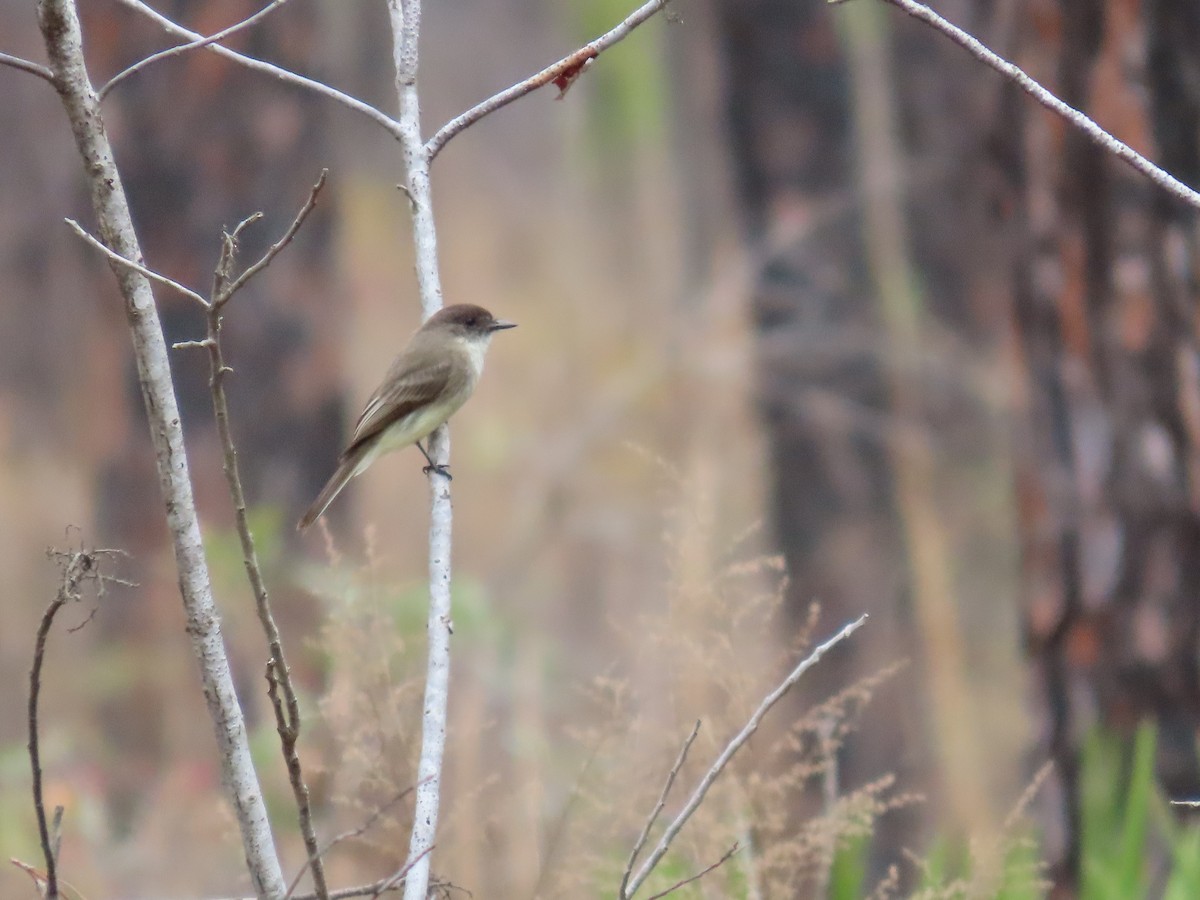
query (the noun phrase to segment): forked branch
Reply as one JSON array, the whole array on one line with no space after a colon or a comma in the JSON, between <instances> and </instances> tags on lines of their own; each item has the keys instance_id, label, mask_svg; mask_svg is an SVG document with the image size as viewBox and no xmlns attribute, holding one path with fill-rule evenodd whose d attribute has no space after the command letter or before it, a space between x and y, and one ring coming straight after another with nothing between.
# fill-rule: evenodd
<instances>
[{"instance_id":1,"label":"forked branch","mask_svg":"<svg viewBox=\"0 0 1200 900\"><path fill-rule=\"evenodd\" d=\"M773 690L765 697L745 725L724 749L701 780L680 812L669 825L647 861L619 895L620 900L630 900L666 854L682 827L701 804L710 788L738 751L757 730L768 711L832 648L849 637L863 625L869 616L865 615L849 623L827 641L817 647Z\"/></svg>"},{"instance_id":2,"label":"forked branch","mask_svg":"<svg viewBox=\"0 0 1200 900\"><path fill-rule=\"evenodd\" d=\"M669 772L658 800L633 846L625 868L619 888L619 896L625 898L627 886L638 857L648 840L650 832L662 811L675 780L686 759L689 750L698 735L702 722L698 719L682 746L675 763Z\"/></svg>"},{"instance_id":3,"label":"forked branch","mask_svg":"<svg viewBox=\"0 0 1200 900\"><path fill-rule=\"evenodd\" d=\"M317 900L328 900L329 896L314 828L308 792L296 747L300 732L301 721L297 696L291 679L279 630L275 623L249 523L224 386L225 377L232 371L224 360L220 339L223 309L230 299L255 276L263 271L293 239L314 208L327 179L328 170L323 170L299 212L280 238L258 260L239 274L235 274L239 236L245 228L262 218L261 212L250 216L223 237L222 248L214 275L211 296L206 299L194 290L114 252L71 220L66 220L75 232L114 263L170 287L205 308L207 333L203 340L179 342L176 347L197 347L207 350L210 362L210 386L213 408L223 455L223 467L235 513L235 522L242 550L244 564L255 599L257 612L268 641L270 657L267 667L268 693L275 711L281 747L298 811L300 828L308 855Z\"/></svg>"},{"instance_id":4,"label":"forked branch","mask_svg":"<svg viewBox=\"0 0 1200 900\"><path fill-rule=\"evenodd\" d=\"M21 866L37 880L44 880L44 885L38 886L48 900L59 897L57 867L59 834L64 807L55 807L52 825L48 823L44 802L39 737L39 705L42 673L48 636L57 613L68 603L81 601L85 584L93 584L97 598L103 595L106 583L130 584L123 580L103 573L101 567L104 558L124 555L121 551L104 549L89 550L81 546L77 551L48 551L48 555L58 560L61 571L61 582L54 598L46 608L36 633L33 663L31 668L27 715L28 731L28 749L31 767L33 797L40 841L45 863L45 875L35 874L30 866Z\"/></svg>"},{"instance_id":5,"label":"forked branch","mask_svg":"<svg viewBox=\"0 0 1200 900\"><path fill-rule=\"evenodd\" d=\"M206 37L181 26L140 0L118 0L125 6L153 20L169 33L196 43L204 49L251 69L271 76L281 81L301 87L333 100L375 121L394 137L399 137L399 123L380 110L361 100L322 82L301 75L290 70L230 49L217 42L204 44Z\"/></svg>"},{"instance_id":6,"label":"forked branch","mask_svg":"<svg viewBox=\"0 0 1200 900\"><path fill-rule=\"evenodd\" d=\"M602 52L624 39L636 28L666 7L668 0L649 0L610 31L535 74L492 96L454 118L441 127L425 145L426 156L430 162L451 138L488 115L547 84L555 83L563 93L579 74Z\"/></svg>"},{"instance_id":7,"label":"forked branch","mask_svg":"<svg viewBox=\"0 0 1200 900\"><path fill-rule=\"evenodd\" d=\"M215 34L172 47L151 55L130 66L115 76L99 90L98 96L101 101L122 81L156 62L222 41L256 24L289 0L273 0L268 5L249 17Z\"/></svg>"}]
</instances>

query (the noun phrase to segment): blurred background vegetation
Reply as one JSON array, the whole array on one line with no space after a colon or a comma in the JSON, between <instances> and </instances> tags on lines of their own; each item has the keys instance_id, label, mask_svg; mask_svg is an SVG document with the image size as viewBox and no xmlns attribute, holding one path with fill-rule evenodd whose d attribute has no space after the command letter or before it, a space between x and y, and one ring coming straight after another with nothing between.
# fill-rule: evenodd
<instances>
[{"instance_id":1,"label":"blurred background vegetation","mask_svg":"<svg viewBox=\"0 0 1200 900\"><path fill-rule=\"evenodd\" d=\"M627 851L694 719L705 721L681 784L690 784L804 644L868 610L871 623L819 669L733 771L669 859L660 888L716 860L736 839L744 850L692 891L701 897L882 896L1195 896L1200 884L1200 839L1163 801L1198 794L1200 413L1195 219L930 31L873 1L682 0L597 61L560 102L547 89L482 122L451 143L433 166L445 299L480 303L522 326L495 345L476 399L455 419L455 651L445 815L434 874L483 898L612 896ZM332 169L321 207L295 242L226 314L235 433L263 560L308 713L302 751L325 837L385 810L370 832L330 854L331 882L360 883L393 871L404 856L414 763L423 665L427 490L415 450L387 459L333 507L331 539L295 537L291 524L328 474L349 422L419 318L395 143L356 114L196 51L130 78L106 102L107 120L150 266L203 291L217 257L219 229L261 209L267 217L243 242L250 259L287 225L322 166ZM0 851L37 860L25 748L25 684L36 623L57 582L44 548L79 542L128 550L133 589L111 589L86 629L52 636L42 721L49 801L67 806L61 874L86 897L227 895L246 888L182 618L123 316L107 267L61 224L88 208L64 116L46 84L0 68L0 569L8 598L0 659ZM948 0L938 8L1189 184L1200 182L1200 94L1192 78L1200 15L1183 3L1104 4L1082 0ZM464 0L425 4L422 73L425 131L607 29L631 10L622 1ZM225 631L287 868L303 862L263 681L264 647L244 580L207 395L207 360L176 350L174 371ZM233 45L336 84L388 110L395 105L384 4L365 0L295 0ZM97 83L168 42L152 24L108 0L82 0L87 53ZM205 34L251 14L249 0L174 0L161 10ZM1 50L41 59L31 4L0 0ZM203 324L183 299L158 296L169 342L201 337ZM0 896L27 896L27 876L0 868Z\"/></svg>"}]
</instances>

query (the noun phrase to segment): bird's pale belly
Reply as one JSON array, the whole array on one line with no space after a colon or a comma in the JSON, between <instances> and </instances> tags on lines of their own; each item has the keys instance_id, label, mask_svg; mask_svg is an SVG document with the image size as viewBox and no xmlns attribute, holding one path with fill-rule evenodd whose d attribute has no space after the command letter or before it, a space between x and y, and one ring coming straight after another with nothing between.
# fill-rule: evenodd
<instances>
[{"instance_id":1,"label":"bird's pale belly","mask_svg":"<svg viewBox=\"0 0 1200 900\"><path fill-rule=\"evenodd\" d=\"M355 470L356 475L362 472L380 455L410 446L427 437L460 408L469 396L469 389L439 404L427 406L410 414L394 423L383 432L374 447L365 455Z\"/></svg>"}]
</instances>

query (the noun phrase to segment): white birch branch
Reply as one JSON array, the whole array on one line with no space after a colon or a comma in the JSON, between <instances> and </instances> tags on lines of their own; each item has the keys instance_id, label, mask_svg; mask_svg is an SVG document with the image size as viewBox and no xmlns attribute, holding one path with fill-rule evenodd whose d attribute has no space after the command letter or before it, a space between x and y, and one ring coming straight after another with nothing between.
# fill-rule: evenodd
<instances>
[{"instance_id":1,"label":"white birch branch","mask_svg":"<svg viewBox=\"0 0 1200 900\"><path fill-rule=\"evenodd\" d=\"M449 480L430 475L431 507L429 565L428 657L422 721L422 738L417 777L418 784L408 858L413 862L405 883L404 900L425 900L428 889L431 857L439 816L441 775L447 727L451 629L451 538L452 512ZM421 137L419 98L417 79L421 0L388 0L399 107L400 138L407 196L412 217L417 281L425 320L443 307L429 174L429 158ZM450 447L448 429L443 425L430 437L429 454L437 464L448 465Z\"/></svg>"},{"instance_id":2,"label":"white birch branch","mask_svg":"<svg viewBox=\"0 0 1200 900\"><path fill-rule=\"evenodd\" d=\"M10 67L36 76L54 85L54 73L46 67L28 60L5 53L0 53L0 65Z\"/></svg>"},{"instance_id":3,"label":"white birch branch","mask_svg":"<svg viewBox=\"0 0 1200 900\"><path fill-rule=\"evenodd\" d=\"M326 84L265 61L237 52L218 43L203 44L205 37L182 26L158 12L141 0L117 0L123 5L153 20L169 33L193 42L200 42L204 49L256 71L269 75L280 81L311 90L366 116L381 126L394 137L400 138L400 124L380 110L355 97Z\"/></svg>"},{"instance_id":4,"label":"white birch branch","mask_svg":"<svg viewBox=\"0 0 1200 900\"><path fill-rule=\"evenodd\" d=\"M481 102L443 125L425 145L426 154L430 162L450 139L488 115L551 82L557 83L563 93L584 68L602 52L625 38L638 26L666 7L668 0L649 0L613 29L539 72Z\"/></svg>"},{"instance_id":5,"label":"white birch branch","mask_svg":"<svg viewBox=\"0 0 1200 900\"><path fill-rule=\"evenodd\" d=\"M288 1L289 0L273 0L268 5L247 18L212 35L169 48L151 55L128 67L109 80L98 92L98 97L102 102L115 86L132 75L159 61L227 39L237 33L254 25Z\"/></svg>"},{"instance_id":6,"label":"white birch branch","mask_svg":"<svg viewBox=\"0 0 1200 900\"><path fill-rule=\"evenodd\" d=\"M849 623L827 641L817 647L770 693L765 697L743 728L729 743L714 762L680 812L668 826L649 858L620 894L620 900L629 900L650 875L666 853L680 830L703 801L708 791L735 754L757 730L766 714L799 680L811 668L833 647L849 637L864 624L868 616L864 614L856 620Z\"/></svg>"},{"instance_id":7,"label":"white birch branch","mask_svg":"<svg viewBox=\"0 0 1200 900\"><path fill-rule=\"evenodd\" d=\"M1192 207L1200 209L1200 193L1181 182L1104 129L1088 116L1060 99L1014 64L997 55L972 35L951 23L917 0L883 0L945 35L973 56L1014 83L1046 108L1057 114L1080 131L1097 146L1122 160L1173 196Z\"/></svg>"},{"instance_id":8,"label":"white birch branch","mask_svg":"<svg viewBox=\"0 0 1200 900\"><path fill-rule=\"evenodd\" d=\"M149 282L143 274L121 263L110 264L125 302L174 553L189 634L200 668L204 692L217 735L224 784L236 814L252 883L259 897L281 897L286 890L256 773L253 768L245 727L225 652L200 533L166 346ZM119 257L140 263L142 258L119 173L103 125L99 103L86 71L77 11L72 0L38 0L37 11L54 78L84 164L101 240Z\"/></svg>"},{"instance_id":9,"label":"white birch branch","mask_svg":"<svg viewBox=\"0 0 1200 900\"><path fill-rule=\"evenodd\" d=\"M198 293L187 287L130 259L127 259L109 248L104 243L85 231L75 219L67 218L65 222L78 236L110 260L111 265L130 269L148 279L168 287L204 307L208 307L208 302ZM184 342L190 346L199 342Z\"/></svg>"}]
</instances>

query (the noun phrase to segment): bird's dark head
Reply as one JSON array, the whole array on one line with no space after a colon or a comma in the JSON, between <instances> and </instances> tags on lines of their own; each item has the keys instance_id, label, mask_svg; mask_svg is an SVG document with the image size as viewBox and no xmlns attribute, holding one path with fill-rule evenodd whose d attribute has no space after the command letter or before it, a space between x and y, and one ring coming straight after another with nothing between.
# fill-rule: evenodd
<instances>
[{"instance_id":1,"label":"bird's dark head","mask_svg":"<svg viewBox=\"0 0 1200 900\"><path fill-rule=\"evenodd\" d=\"M515 327L515 323L496 318L485 308L472 304L458 304L445 307L430 318L423 326L423 330L444 329L459 338L476 340L488 338L497 331Z\"/></svg>"}]
</instances>

